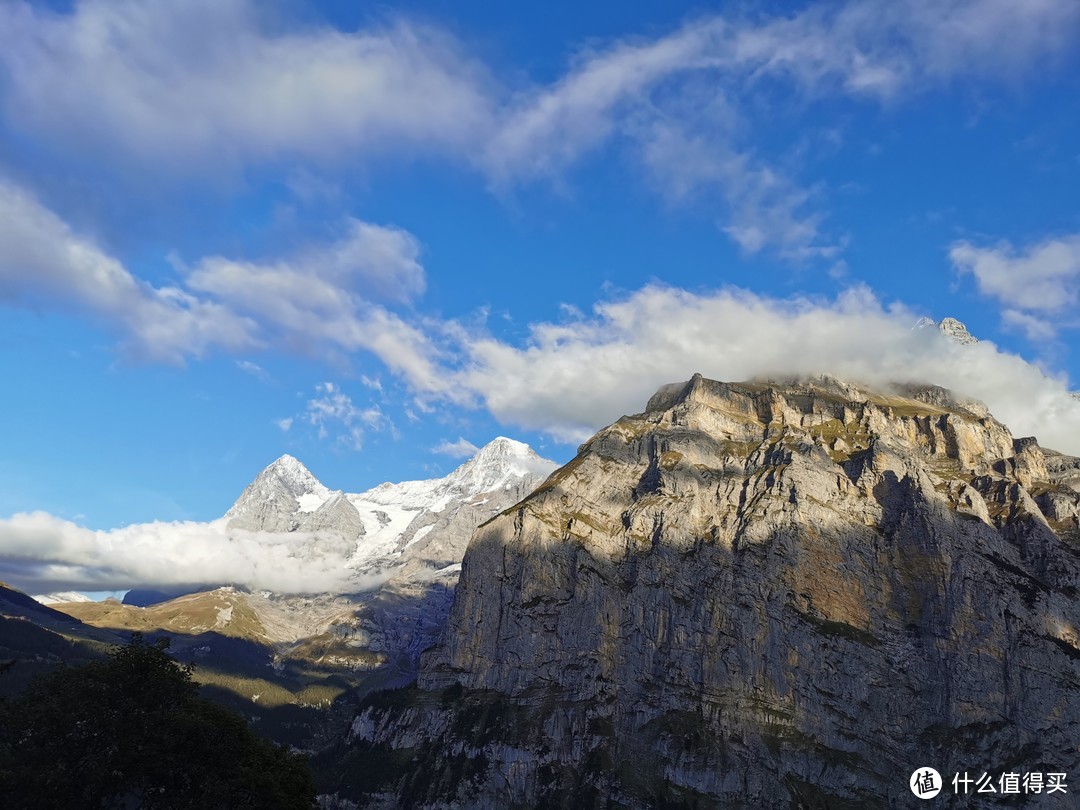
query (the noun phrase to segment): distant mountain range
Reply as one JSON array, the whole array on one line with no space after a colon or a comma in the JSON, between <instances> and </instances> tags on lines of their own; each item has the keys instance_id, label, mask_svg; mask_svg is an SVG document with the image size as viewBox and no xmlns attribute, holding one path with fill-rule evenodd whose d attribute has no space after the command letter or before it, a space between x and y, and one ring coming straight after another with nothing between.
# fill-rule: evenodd
<instances>
[{"instance_id":1,"label":"distant mountain range","mask_svg":"<svg viewBox=\"0 0 1080 810\"><path fill-rule=\"evenodd\" d=\"M418 654L433 643L444 626L467 544L475 528L525 497L557 467L522 443L501 436L480 449L475 456L441 479L382 484L358 495L328 489L298 459L285 454L255 477L222 519L231 531L304 537L294 553L318 552L320 544L344 544L345 585L325 594L302 595L255 591L224 582L182 595L151 588L135 588L124 601L91 602L72 593L41 596L57 613L109 631L165 632L173 636L173 651L182 659L196 662L203 681L235 692L248 714L263 713L271 694L278 705L323 704L345 693L407 682L414 677Z\"/></svg>"},{"instance_id":2,"label":"distant mountain range","mask_svg":"<svg viewBox=\"0 0 1080 810\"><path fill-rule=\"evenodd\" d=\"M226 515L229 529L271 532L305 532L335 535L356 545L347 565L357 573L356 584L362 587L370 574L391 571L408 579L438 577L441 570L459 564L474 525L513 503L558 466L538 456L527 445L501 436L480 449L474 457L443 478L399 483L385 483L363 493L353 494L327 489L300 461L286 454L269 466L249 485Z\"/></svg>"}]
</instances>

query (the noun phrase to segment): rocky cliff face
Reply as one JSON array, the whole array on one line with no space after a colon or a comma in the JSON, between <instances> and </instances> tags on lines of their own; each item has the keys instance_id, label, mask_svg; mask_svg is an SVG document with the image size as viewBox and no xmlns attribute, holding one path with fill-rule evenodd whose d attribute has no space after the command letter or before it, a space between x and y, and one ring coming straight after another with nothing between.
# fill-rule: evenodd
<instances>
[{"instance_id":1,"label":"rocky cliff face","mask_svg":"<svg viewBox=\"0 0 1080 810\"><path fill-rule=\"evenodd\" d=\"M1017 440L981 406L929 386L870 392L827 378L782 384L725 384L699 378L659 390L643 414L623 418L583 445L577 457L521 503L478 528L469 546L446 634L422 663L418 687L376 698L359 714L334 772L343 791L377 804L504 806L905 807L912 803L907 781L915 767L932 766L942 773L1033 771L1080 773L1080 526L1080 461L1042 450L1033 439ZM1039 806L1068 806L1073 797L1056 794Z\"/></svg>"}]
</instances>

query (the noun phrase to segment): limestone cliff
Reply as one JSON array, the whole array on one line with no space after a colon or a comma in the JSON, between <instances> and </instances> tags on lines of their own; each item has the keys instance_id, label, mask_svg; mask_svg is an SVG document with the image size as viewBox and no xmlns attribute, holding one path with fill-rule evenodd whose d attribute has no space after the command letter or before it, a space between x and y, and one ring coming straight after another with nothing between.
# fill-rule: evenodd
<instances>
[{"instance_id":1,"label":"limestone cliff","mask_svg":"<svg viewBox=\"0 0 1080 810\"><path fill-rule=\"evenodd\" d=\"M418 687L375 698L356 718L349 745L335 754L336 788L374 805L563 806L828 807L911 806L907 777L920 765L952 772L1055 771L1080 779L1080 529L1080 461L1042 450L1033 439L1017 440L980 405L931 386L870 392L827 377L801 382L727 384L696 378L658 391L643 414L621 418L582 446L578 455L524 501L478 528L469 546L446 633L423 660ZM1073 795L1040 796L1041 806L1070 806Z\"/></svg>"}]
</instances>

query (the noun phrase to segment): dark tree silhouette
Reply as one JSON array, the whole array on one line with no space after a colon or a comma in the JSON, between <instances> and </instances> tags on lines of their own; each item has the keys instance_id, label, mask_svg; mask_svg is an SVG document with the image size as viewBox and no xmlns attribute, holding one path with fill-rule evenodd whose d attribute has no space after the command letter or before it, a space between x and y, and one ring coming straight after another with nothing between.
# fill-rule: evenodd
<instances>
[{"instance_id":1,"label":"dark tree silhouette","mask_svg":"<svg viewBox=\"0 0 1080 810\"><path fill-rule=\"evenodd\" d=\"M306 760L255 735L244 718L200 697L189 668L167 656L165 638L151 644L137 634L128 645L113 652L107 661L59 670L39 677L17 698L0 702L0 806L7 808L109 807L114 808L313 808L315 789Z\"/></svg>"}]
</instances>

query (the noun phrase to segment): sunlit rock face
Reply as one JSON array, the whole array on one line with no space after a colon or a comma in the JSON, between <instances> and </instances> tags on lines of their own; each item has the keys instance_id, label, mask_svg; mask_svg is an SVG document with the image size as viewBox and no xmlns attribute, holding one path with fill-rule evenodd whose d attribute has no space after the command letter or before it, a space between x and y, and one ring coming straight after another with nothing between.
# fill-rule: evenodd
<instances>
[{"instance_id":1,"label":"sunlit rock face","mask_svg":"<svg viewBox=\"0 0 1080 810\"><path fill-rule=\"evenodd\" d=\"M971 335L963 323L954 318L945 317L938 326L939 330L947 337L957 343L964 345L968 345L979 342L978 339Z\"/></svg>"},{"instance_id":2,"label":"sunlit rock face","mask_svg":"<svg viewBox=\"0 0 1080 810\"><path fill-rule=\"evenodd\" d=\"M1080 529L1080 461L1044 450L1032 439L1017 440L982 407L933 386L870 391L829 377L782 383L722 383L696 378L658 391L643 414L626 417L600 432L529 498L480 527L470 541L446 634L423 659L418 688L370 703L354 721L351 744L354 757L409 755L411 776L391 769L351 781L354 796L388 803L553 806L843 807L911 805L908 778L917 766L932 766L942 773L1022 771L1080 773ZM1073 795L1041 796L1044 806L1070 806Z\"/></svg>"}]
</instances>

